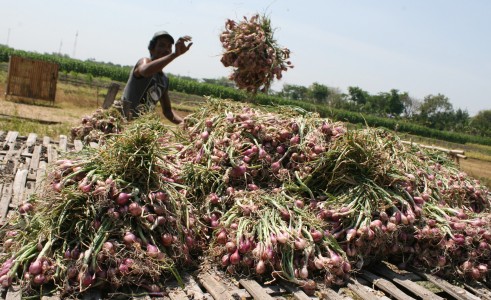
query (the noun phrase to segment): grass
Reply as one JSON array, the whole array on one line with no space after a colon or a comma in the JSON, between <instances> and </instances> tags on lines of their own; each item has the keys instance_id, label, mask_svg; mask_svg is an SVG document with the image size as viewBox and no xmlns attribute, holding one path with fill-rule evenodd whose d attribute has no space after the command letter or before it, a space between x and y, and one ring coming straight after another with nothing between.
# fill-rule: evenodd
<instances>
[{"instance_id":1,"label":"grass","mask_svg":"<svg viewBox=\"0 0 491 300\"><path fill-rule=\"evenodd\" d=\"M16 118L10 119L0 119L0 127L1 131L18 131L21 136L25 136L32 132L36 133L42 136L48 136L52 138L57 139L61 135L66 135L70 132L71 126L67 124L42 124L41 126L39 122L26 121L21 119Z\"/></svg>"},{"instance_id":2,"label":"grass","mask_svg":"<svg viewBox=\"0 0 491 300\"><path fill-rule=\"evenodd\" d=\"M491 146L482 145L476 144L461 144L448 142L430 138L400 133L401 138L422 144L441 147L449 149L457 149L465 151L465 155L469 158L472 158L481 160L491 162Z\"/></svg>"}]
</instances>

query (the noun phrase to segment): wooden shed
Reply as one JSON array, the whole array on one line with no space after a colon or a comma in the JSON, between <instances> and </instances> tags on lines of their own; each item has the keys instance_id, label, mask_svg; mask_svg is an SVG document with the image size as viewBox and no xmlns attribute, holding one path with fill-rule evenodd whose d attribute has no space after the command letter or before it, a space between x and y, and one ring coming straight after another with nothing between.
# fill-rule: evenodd
<instances>
[{"instance_id":1,"label":"wooden shed","mask_svg":"<svg viewBox=\"0 0 491 300\"><path fill-rule=\"evenodd\" d=\"M37 60L12 55L9 60L8 74L6 92L6 97L13 97L26 98L36 100L45 100L53 103L55 99L57 81L58 77L58 70L59 66L55 63Z\"/></svg>"}]
</instances>

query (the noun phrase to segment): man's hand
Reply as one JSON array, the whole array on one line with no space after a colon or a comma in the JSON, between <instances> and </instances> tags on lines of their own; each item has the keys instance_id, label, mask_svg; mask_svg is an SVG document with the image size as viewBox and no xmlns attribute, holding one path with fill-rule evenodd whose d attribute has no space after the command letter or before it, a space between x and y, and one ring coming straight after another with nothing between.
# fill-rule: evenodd
<instances>
[{"instance_id":1,"label":"man's hand","mask_svg":"<svg viewBox=\"0 0 491 300\"><path fill-rule=\"evenodd\" d=\"M189 36L183 36L178 39L175 45L175 53L178 57L186 52L187 52L193 43L189 41L191 41L193 39ZM186 46L186 42L189 42L187 45Z\"/></svg>"}]
</instances>

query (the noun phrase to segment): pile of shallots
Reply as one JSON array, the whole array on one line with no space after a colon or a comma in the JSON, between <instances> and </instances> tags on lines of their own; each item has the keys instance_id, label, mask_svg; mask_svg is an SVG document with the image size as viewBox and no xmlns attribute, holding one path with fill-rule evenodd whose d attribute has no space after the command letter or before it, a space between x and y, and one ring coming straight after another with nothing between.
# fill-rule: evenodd
<instances>
[{"instance_id":1,"label":"pile of shallots","mask_svg":"<svg viewBox=\"0 0 491 300\"><path fill-rule=\"evenodd\" d=\"M220 38L224 51L221 61L225 67L233 67L233 72L230 77L236 84L238 88L243 89L254 94L259 91L266 92L270 87L274 79L281 79L283 72L293 67L289 60L290 54L290 50L279 46L273 36L270 19L265 16L255 15L247 19L246 17L239 22L228 19L225 25L225 30L221 33Z\"/></svg>"},{"instance_id":2,"label":"pile of shallots","mask_svg":"<svg viewBox=\"0 0 491 300\"><path fill-rule=\"evenodd\" d=\"M319 282L332 286L343 285L353 272L369 263L387 260L403 267L408 265L428 270L449 279L490 281L491 227L491 195L487 188L460 170L444 153L403 143L397 136L387 130L370 128L348 130L342 123L320 118L317 114L286 107L254 107L246 104L209 98L200 110L186 117L181 127L168 129L156 115L149 114L125 125L121 133L105 136L106 142L97 149L88 148L53 165L44 189L19 206L18 211L0 231L2 247L0 282L5 287L17 281L28 293L38 293L49 286L71 295L102 286L106 292L131 292L131 287L142 287L156 296L165 288L162 283L170 278L180 279L178 270L197 267L204 259L231 274L246 274L264 282L279 278L295 283L311 294Z\"/></svg>"}]
</instances>

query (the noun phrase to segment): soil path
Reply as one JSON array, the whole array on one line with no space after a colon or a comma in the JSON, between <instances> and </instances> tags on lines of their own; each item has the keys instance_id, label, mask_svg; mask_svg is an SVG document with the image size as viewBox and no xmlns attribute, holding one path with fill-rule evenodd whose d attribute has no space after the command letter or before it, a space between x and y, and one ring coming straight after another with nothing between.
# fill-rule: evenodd
<instances>
[{"instance_id":1,"label":"soil path","mask_svg":"<svg viewBox=\"0 0 491 300\"><path fill-rule=\"evenodd\" d=\"M0 115L7 117L17 117L36 120L47 122L66 123L73 123L78 121L81 117L80 115L77 115L65 110L58 107L50 106L41 106L29 104L18 103L1 99L0 111Z\"/></svg>"}]
</instances>

